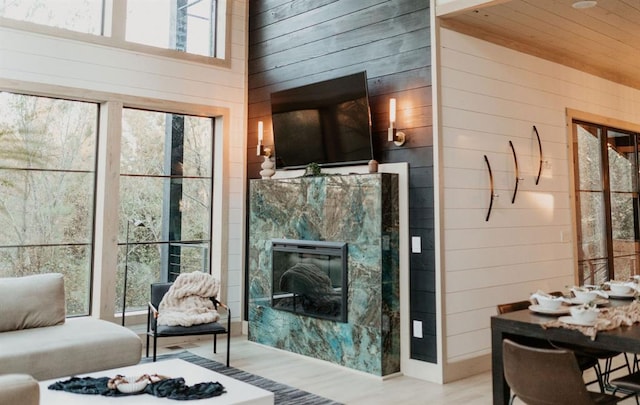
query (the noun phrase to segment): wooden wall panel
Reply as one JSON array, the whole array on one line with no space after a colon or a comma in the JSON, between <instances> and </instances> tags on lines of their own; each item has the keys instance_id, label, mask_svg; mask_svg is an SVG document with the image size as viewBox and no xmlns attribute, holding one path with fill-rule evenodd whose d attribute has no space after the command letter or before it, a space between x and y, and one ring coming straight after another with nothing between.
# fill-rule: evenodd
<instances>
[{"instance_id":1,"label":"wooden wall panel","mask_svg":"<svg viewBox=\"0 0 640 405\"><path fill-rule=\"evenodd\" d=\"M247 178L258 178L262 158L256 156L257 121L262 120L265 124L264 145L272 146L270 98L272 92L329 79L366 70L371 111L374 157L381 163L409 162L409 180L410 236L422 237L422 254L410 254L411 289L411 318L423 321L424 338L411 340L412 359L436 362L435 286L433 212L433 144L430 51L430 13L428 2L409 0L388 1L384 0L253 0L249 2L248 73L248 119ZM398 99L398 128L407 134L408 141L400 148L387 141L388 100L391 96Z\"/></svg>"},{"instance_id":2,"label":"wooden wall panel","mask_svg":"<svg viewBox=\"0 0 640 405\"><path fill-rule=\"evenodd\" d=\"M441 33L442 138L443 225L444 299L446 322L446 363L452 363L482 356L490 351L490 318L497 304L523 300L538 289L546 291L564 290L574 283L573 209L566 115L568 109L583 111L627 122L637 122L640 92L578 71L444 29ZM543 145L543 153L550 166L543 169L541 181L535 186L537 147L532 130L533 125L537 126ZM483 155L487 155L494 170L494 183L498 195L488 223L485 218L489 200L489 182ZM509 139L514 142L523 176L515 203L511 202L514 180L513 157L508 145Z\"/></svg>"}]
</instances>

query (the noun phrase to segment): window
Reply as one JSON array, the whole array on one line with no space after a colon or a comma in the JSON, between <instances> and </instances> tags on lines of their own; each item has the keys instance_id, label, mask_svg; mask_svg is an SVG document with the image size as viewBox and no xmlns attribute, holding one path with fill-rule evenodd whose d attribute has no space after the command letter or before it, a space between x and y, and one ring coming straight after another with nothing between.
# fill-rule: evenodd
<instances>
[{"instance_id":1,"label":"window","mask_svg":"<svg viewBox=\"0 0 640 405\"><path fill-rule=\"evenodd\" d=\"M574 144L574 166L576 170L575 184L577 208L579 282L589 284L599 284L611 279L625 280L634 275L640 274L640 247L640 238L638 192L638 152L639 134L584 122L573 121Z\"/></svg>"},{"instance_id":2,"label":"window","mask_svg":"<svg viewBox=\"0 0 640 405\"><path fill-rule=\"evenodd\" d=\"M210 266L212 186L214 119L210 118L124 108L123 114L120 181L120 248L119 259L121 275L117 293L116 310L121 311L123 302L127 309L139 310L146 308L150 283L158 281L172 281L182 272L202 271L209 272ZM123 301L124 274L125 268L127 272L126 301Z\"/></svg>"},{"instance_id":3,"label":"window","mask_svg":"<svg viewBox=\"0 0 640 405\"><path fill-rule=\"evenodd\" d=\"M152 1L128 1L127 6L126 40L167 49L172 49L207 56L217 56L216 47L216 33L218 9L218 2L214 0L154 0Z\"/></svg>"},{"instance_id":4,"label":"window","mask_svg":"<svg viewBox=\"0 0 640 405\"><path fill-rule=\"evenodd\" d=\"M98 35L102 33L103 0L10 0L0 2L0 16L18 20L61 28L84 33Z\"/></svg>"},{"instance_id":5,"label":"window","mask_svg":"<svg viewBox=\"0 0 640 405\"><path fill-rule=\"evenodd\" d=\"M225 58L226 0L11 0L0 1L0 17L65 29L86 34L112 36L117 38L109 41L115 46L122 46L122 38L130 44L134 43L209 57ZM125 20L118 17L126 14ZM72 39L78 39L78 34Z\"/></svg>"},{"instance_id":6,"label":"window","mask_svg":"<svg viewBox=\"0 0 640 405\"><path fill-rule=\"evenodd\" d=\"M84 315L89 313L92 261L95 173L95 161L97 140L98 104L7 93L3 91L0 95L0 214L0 278L51 272L64 273L68 315Z\"/></svg>"}]
</instances>

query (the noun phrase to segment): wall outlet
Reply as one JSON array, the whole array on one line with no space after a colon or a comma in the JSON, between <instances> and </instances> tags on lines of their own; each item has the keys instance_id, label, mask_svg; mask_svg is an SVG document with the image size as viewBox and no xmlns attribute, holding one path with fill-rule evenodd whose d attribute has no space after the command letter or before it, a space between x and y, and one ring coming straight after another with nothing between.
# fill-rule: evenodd
<instances>
[{"instance_id":1,"label":"wall outlet","mask_svg":"<svg viewBox=\"0 0 640 405\"><path fill-rule=\"evenodd\" d=\"M413 323L413 337L416 338L423 338L422 325L422 321L416 320L414 320Z\"/></svg>"},{"instance_id":2,"label":"wall outlet","mask_svg":"<svg viewBox=\"0 0 640 405\"><path fill-rule=\"evenodd\" d=\"M413 236L411 240L411 249L412 253L421 253L421 237L417 236Z\"/></svg>"}]
</instances>

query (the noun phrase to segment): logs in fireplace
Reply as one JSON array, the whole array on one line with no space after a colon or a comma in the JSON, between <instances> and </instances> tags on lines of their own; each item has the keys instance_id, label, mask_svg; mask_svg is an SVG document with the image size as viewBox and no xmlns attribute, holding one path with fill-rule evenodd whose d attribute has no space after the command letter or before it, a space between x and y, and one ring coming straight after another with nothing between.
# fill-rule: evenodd
<instances>
[{"instance_id":1,"label":"logs in fireplace","mask_svg":"<svg viewBox=\"0 0 640 405\"><path fill-rule=\"evenodd\" d=\"M297 314L342 322L347 322L348 271L347 264L347 244L340 242L276 239L272 239L272 308L280 310L289 311Z\"/></svg>"}]
</instances>

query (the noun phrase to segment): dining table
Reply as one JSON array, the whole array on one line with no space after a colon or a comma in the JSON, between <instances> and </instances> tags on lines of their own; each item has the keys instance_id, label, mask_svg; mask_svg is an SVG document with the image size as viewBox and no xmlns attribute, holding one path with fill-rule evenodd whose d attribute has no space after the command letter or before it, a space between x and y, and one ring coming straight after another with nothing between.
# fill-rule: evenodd
<instances>
[{"instance_id":1,"label":"dining table","mask_svg":"<svg viewBox=\"0 0 640 405\"><path fill-rule=\"evenodd\" d=\"M629 326L621 326L608 330L598 331L595 337L588 336L579 330L561 327L548 327L547 325L558 317L534 312L529 309L491 316L492 376L493 404L497 405L509 404L510 388L504 377L503 363L502 342L505 338L515 338L522 337L539 339L568 344L600 349L630 353L640 353L640 323L635 323ZM610 299L607 305L616 306L628 305L631 301Z\"/></svg>"}]
</instances>

